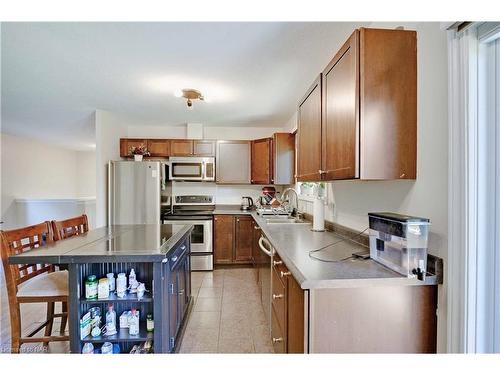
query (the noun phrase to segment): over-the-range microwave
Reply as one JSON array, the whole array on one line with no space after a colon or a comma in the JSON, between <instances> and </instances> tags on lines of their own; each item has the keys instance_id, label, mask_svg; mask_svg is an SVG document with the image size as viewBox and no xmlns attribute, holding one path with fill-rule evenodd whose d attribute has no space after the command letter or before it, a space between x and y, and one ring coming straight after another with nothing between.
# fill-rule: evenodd
<instances>
[{"instance_id":1,"label":"over-the-range microwave","mask_svg":"<svg viewBox=\"0 0 500 375\"><path fill-rule=\"evenodd\" d=\"M215 181L215 157L170 157L169 162L170 166L169 173L170 180L176 181Z\"/></svg>"}]
</instances>

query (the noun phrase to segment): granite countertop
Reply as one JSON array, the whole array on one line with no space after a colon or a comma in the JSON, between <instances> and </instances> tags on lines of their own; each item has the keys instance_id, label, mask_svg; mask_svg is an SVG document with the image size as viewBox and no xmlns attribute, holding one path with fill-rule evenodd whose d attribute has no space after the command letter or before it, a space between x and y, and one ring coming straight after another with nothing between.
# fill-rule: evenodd
<instances>
[{"instance_id":1,"label":"granite countertop","mask_svg":"<svg viewBox=\"0 0 500 375\"><path fill-rule=\"evenodd\" d=\"M303 289L387 286L433 285L437 284L437 278L429 275L424 282L414 278L407 278L370 259L355 259L350 256L355 252L368 252L367 247L348 241L332 232L313 232L311 223L299 224L267 224L265 220L254 211L247 212L239 210L239 206L217 205L214 214L251 215L292 274ZM325 247L322 251L310 252Z\"/></svg>"},{"instance_id":2,"label":"granite countertop","mask_svg":"<svg viewBox=\"0 0 500 375\"><path fill-rule=\"evenodd\" d=\"M81 235L57 242L46 246L9 257L9 263L20 264L45 263L54 264L85 263L118 262L134 261L139 262L154 262L163 260L172 249L178 244L180 240L192 230L192 225L186 225L179 229L168 224L148 225L117 225L98 228Z\"/></svg>"}]
</instances>

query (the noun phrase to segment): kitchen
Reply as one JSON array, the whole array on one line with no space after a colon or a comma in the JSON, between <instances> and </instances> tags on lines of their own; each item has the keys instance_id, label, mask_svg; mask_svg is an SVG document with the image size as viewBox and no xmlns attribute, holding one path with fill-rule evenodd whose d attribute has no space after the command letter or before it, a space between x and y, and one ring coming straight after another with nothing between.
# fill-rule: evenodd
<instances>
[{"instance_id":1,"label":"kitchen","mask_svg":"<svg viewBox=\"0 0 500 375\"><path fill-rule=\"evenodd\" d=\"M149 58L159 64L163 40L151 38L158 29L168 34L188 28L187 37L202 51L203 40L195 42L189 36L206 33L220 41L231 34L227 47L213 42L229 61L239 55L230 48L241 41L264 40L263 34L282 42L281 49L259 44L262 62L278 54L288 57L276 79L289 90L274 88L269 72L257 64L247 64L248 76L217 88L217 78L191 80L188 74L145 76L141 89L127 87L120 78L128 68L111 75L112 56L99 72L96 60L77 61L81 54L68 52L60 67L70 86L77 87L77 71L95 71L109 88L94 80L78 89L79 95L62 97L63 83L53 84L47 106L59 99L71 102L97 91L91 116L85 117L93 130L90 138L72 136L75 142L95 141L95 150L84 151L91 156L89 172L74 167L75 178L92 184L87 202L94 202L93 209L78 206L70 212L54 209L70 200L83 200L76 186L65 196L28 192L26 182L13 173L15 161L6 151L24 137L11 124L2 130L2 191L12 191L12 209L2 211L2 349L14 352L199 354L204 353L272 353L276 354L353 353L444 353L450 351L449 258L448 217L447 32L441 24L428 22L259 24L196 25L144 24L2 24L3 70L14 73L7 79L6 108L13 113L17 110L14 86L24 87L34 77L29 60L42 57L41 51L53 48L40 64L40 83L52 75L51 62L73 43L76 49L103 35L93 57L110 45L120 58L119 35L129 35L138 41L153 40ZM44 285L42 279L56 282L50 296L25 294ZM211 61L204 71L220 78L220 63ZM56 128L46 138L59 132L61 141L69 143L70 135ZM277 111L272 116L260 90ZM287 34L298 36L298 50L293 39L281 39ZM18 192L6 182L16 176ZM21 60L24 77L13 69ZM187 64L192 70L200 66L195 58ZM27 103L40 93L30 94L23 94ZM228 70L227 77L235 77L240 69ZM71 110L61 109L60 117L69 116ZM111 94L123 89L122 100ZM178 56L190 56L188 46ZM258 80L260 73L268 80L265 84ZM33 209L42 202L47 209Z\"/></svg>"}]
</instances>

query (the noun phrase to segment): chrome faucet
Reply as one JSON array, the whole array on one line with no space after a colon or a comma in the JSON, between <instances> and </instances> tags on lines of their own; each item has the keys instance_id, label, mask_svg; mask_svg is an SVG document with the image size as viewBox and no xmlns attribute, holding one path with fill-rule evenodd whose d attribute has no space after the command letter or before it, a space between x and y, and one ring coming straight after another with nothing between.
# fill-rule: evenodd
<instances>
[{"instance_id":1,"label":"chrome faucet","mask_svg":"<svg viewBox=\"0 0 500 375\"><path fill-rule=\"evenodd\" d=\"M295 195L295 208L292 208L291 215L294 216L299 216L299 212L298 205L299 205L298 192L293 188L286 188L281 195L280 199L281 205L285 205L283 204L288 201L288 202L291 207L291 203L289 198L288 199L289 194L289 192L293 192ZM288 198L286 202L285 197Z\"/></svg>"}]
</instances>

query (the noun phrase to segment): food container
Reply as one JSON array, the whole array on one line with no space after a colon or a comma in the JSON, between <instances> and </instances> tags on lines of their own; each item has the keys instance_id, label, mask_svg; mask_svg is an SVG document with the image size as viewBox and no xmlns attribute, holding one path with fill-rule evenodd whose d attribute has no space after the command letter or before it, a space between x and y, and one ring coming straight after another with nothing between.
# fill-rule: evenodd
<instances>
[{"instance_id":1,"label":"food container","mask_svg":"<svg viewBox=\"0 0 500 375\"><path fill-rule=\"evenodd\" d=\"M94 348L93 344L88 342L84 344L82 350L82 354L94 354Z\"/></svg>"},{"instance_id":2,"label":"food container","mask_svg":"<svg viewBox=\"0 0 500 375\"><path fill-rule=\"evenodd\" d=\"M123 311L119 319L119 327L120 329L127 328L128 330L129 324L129 317L130 311Z\"/></svg>"},{"instance_id":3,"label":"food container","mask_svg":"<svg viewBox=\"0 0 500 375\"><path fill-rule=\"evenodd\" d=\"M101 349L101 353L104 354L113 354L113 344L110 342L106 342L102 345Z\"/></svg>"},{"instance_id":4,"label":"food container","mask_svg":"<svg viewBox=\"0 0 500 375\"><path fill-rule=\"evenodd\" d=\"M98 284L97 279L95 275L92 275L88 276L85 282L85 298L88 299L96 299L98 295Z\"/></svg>"},{"instance_id":5,"label":"food container","mask_svg":"<svg viewBox=\"0 0 500 375\"><path fill-rule=\"evenodd\" d=\"M109 291L111 292L115 291L116 285L114 274L115 273L107 273L107 277L109 285Z\"/></svg>"},{"instance_id":6,"label":"food container","mask_svg":"<svg viewBox=\"0 0 500 375\"><path fill-rule=\"evenodd\" d=\"M116 288L117 296L120 298L124 298L126 294L127 284L127 279L125 273L119 273L117 277L116 284Z\"/></svg>"},{"instance_id":7,"label":"food container","mask_svg":"<svg viewBox=\"0 0 500 375\"><path fill-rule=\"evenodd\" d=\"M370 241L370 257L376 261L397 272L407 277L412 278L412 277L425 278L427 261L428 235L430 223L429 219L385 212L379 213L369 213Z\"/></svg>"},{"instance_id":8,"label":"food container","mask_svg":"<svg viewBox=\"0 0 500 375\"><path fill-rule=\"evenodd\" d=\"M98 284L98 299L105 299L109 298L109 283L108 278L100 278Z\"/></svg>"},{"instance_id":9,"label":"food container","mask_svg":"<svg viewBox=\"0 0 500 375\"><path fill-rule=\"evenodd\" d=\"M153 315L151 314L147 314L146 326L147 332L153 332L154 330L154 324Z\"/></svg>"},{"instance_id":10,"label":"food container","mask_svg":"<svg viewBox=\"0 0 500 375\"><path fill-rule=\"evenodd\" d=\"M80 320L80 336L81 338L85 338L87 336L91 333L92 325L91 313L87 311Z\"/></svg>"}]
</instances>

